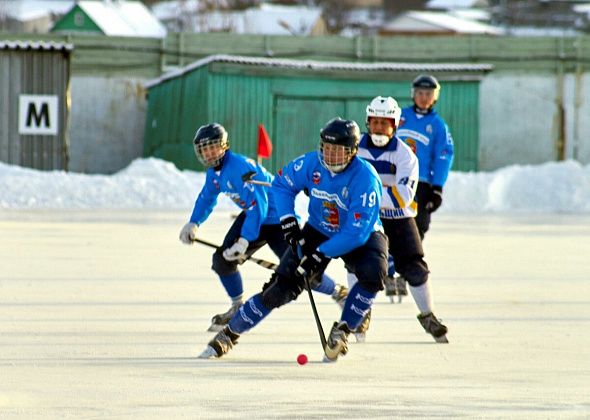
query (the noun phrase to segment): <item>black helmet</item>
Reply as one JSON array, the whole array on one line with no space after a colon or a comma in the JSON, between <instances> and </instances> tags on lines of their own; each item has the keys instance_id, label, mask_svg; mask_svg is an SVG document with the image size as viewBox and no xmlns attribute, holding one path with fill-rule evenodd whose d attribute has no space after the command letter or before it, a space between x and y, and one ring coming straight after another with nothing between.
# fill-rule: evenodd
<instances>
[{"instance_id":1,"label":"black helmet","mask_svg":"<svg viewBox=\"0 0 590 420\"><path fill-rule=\"evenodd\" d=\"M228 135L224 127L217 123L211 123L213 124L204 125L199 128L196 133L193 140L193 144L196 156L201 163L207 167L215 167L220 164L225 154L225 151L229 149ZM211 151L216 152L211 156Z\"/></svg>"},{"instance_id":2,"label":"black helmet","mask_svg":"<svg viewBox=\"0 0 590 420\"><path fill-rule=\"evenodd\" d=\"M430 75L419 75L413 80L412 84L411 95L414 99L415 89L430 89L434 90L434 102L436 102L439 96L441 87L439 83L435 77Z\"/></svg>"},{"instance_id":3,"label":"black helmet","mask_svg":"<svg viewBox=\"0 0 590 420\"><path fill-rule=\"evenodd\" d=\"M345 120L338 117L329 121L320 132L320 146L319 155L321 163L329 170L336 173L341 172L346 168L351 160L356 154L358 150L358 146L360 139L360 130L358 124L352 120ZM323 149L326 144L338 146L343 146L341 156L333 156L331 153L327 160Z\"/></svg>"}]
</instances>

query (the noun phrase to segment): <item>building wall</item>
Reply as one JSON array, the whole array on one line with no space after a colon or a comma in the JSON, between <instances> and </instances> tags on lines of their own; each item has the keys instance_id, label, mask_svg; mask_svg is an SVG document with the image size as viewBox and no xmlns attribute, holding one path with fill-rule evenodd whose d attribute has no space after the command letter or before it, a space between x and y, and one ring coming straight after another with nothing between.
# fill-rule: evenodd
<instances>
[{"instance_id":1,"label":"building wall","mask_svg":"<svg viewBox=\"0 0 590 420\"><path fill-rule=\"evenodd\" d=\"M0 161L7 163L44 170L68 169L68 85L70 78L70 53L59 47L45 45L46 51L28 44L19 48L0 48ZM36 105L24 105L22 110L20 103L21 95L32 95L43 102ZM26 112L29 117L23 128L20 127L19 116L21 112Z\"/></svg>"},{"instance_id":2,"label":"building wall","mask_svg":"<svg viewBox=\"0 0 590 420\"><path fill-rule=\"evenodd\" d=\"M563 158L578 160L583 163L590 163L590 123L587 118L590 113L590 90L588 73L577 76L573 74L565 74L562 90L559 76L552 74L532 74L509 72L492 72L482 81L480 89L480 135L479 170L492 170L511 164L537 164L560 159L560 140L564 135ZM561 124L561 103L563 107L565 119Z\"/></svg>"},{"instance_id":3,"label":"building wall","mask_svg":"<svg viewBox=\"0 0 590 420\"><path fill-rule=\"evenodd\" d=\"M69 169L74 172L93 173L113 173L125 167L133 160L142 155L146 109L145 91L141 85L145 80L126 77L115 77L109 78L93 76L89 77L71 77L71 90L70 161Z\"/></svg>"}]
</instances>

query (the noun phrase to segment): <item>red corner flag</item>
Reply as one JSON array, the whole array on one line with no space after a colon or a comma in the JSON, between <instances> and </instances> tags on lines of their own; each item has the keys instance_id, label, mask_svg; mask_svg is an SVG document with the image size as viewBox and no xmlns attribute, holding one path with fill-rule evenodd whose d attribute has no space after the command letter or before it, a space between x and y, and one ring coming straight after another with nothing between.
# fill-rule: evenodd
<instances>
[{"instance_id":1,"label":"red corner flag","mask_svg":"<svg viewBox=\"0 0 590 420\"><path fill-rule=\"evenodd\" d=\"M269 159L272 153L272 143L268 134L263 124L258 124L258 144L257 155L259 159L264 158Z\"/></svg>"}]
</instances>

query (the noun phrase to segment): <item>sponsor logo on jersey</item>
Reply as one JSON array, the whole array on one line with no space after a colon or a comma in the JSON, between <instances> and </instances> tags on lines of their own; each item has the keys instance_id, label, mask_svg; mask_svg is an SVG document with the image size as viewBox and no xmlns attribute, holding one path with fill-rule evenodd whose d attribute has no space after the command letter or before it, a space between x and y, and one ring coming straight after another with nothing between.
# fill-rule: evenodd
<instances>
[{"instance_id":1,"label":"sponsor logo on jersey","mask_svg":"<svg viewBox=\"0 0 590 420\"><path fill-rule=\"evenodd\" d=\"M396 131L396 135L401 139L405 141L409 138L411 138L425 145L428 145L431 139L426 135L418 131L410 129L400 129Z\"/></svg>"},{"instance_id":2,"label":"sponsor logo on jersey","mask_svg":"<svg viewBox=\"0 0 590 420\"><path fill-rule=\"evenodd\" d=\"M219 183L217 179L213 179L212 182L215 187L215 188L219 190L220 188L220 187Z\"/></svg>"},{"instance_id":3,"label":"sponsor logo on jersey","mask_svg":"<svg viewBox=\"0 0 590 420\"><path fill-rule=\"evenodd\" d=\"M319 185L319 184L321 180L321 173L318 171L314 171L312 175L312 181L314 185Z\"/></svg>"},{"instance_id":4,"label":"sponsor logo on jersey","mask_svg":"<svg viewBox=\"0 0 590 420\"><path fill-rule=\"evenodd\" d=\"M426 127L426 131L428 134L432 134L433 133L433 129L431 124L428 124Z\"/></svg>"},{"instance_id":5,"label":"sponsor logo on jersey","mask_svg":"<svg viewBox=\"0 0 590 420\"><path fill-rule=\"evenodd\" d=\"M285 175L284 178L286 182L287 182L289 186L293 187L294 185L293 181L291 179L288 175Z\"/></svg>"},{"instance_id":6,"label":"sponsor logo on jersey","mask_svg":"<svg viewBox=\"0 0 590 420\"><path fill-rule=\"evenodd\" d=\"M348 197L349 191L348 193L348 189L346 186L342 188L341 194L344 199L346 199Z\"/></svg>"},{"instance_id":7,"label":"sponsor logo on jersey","mask_svg":"<svg viewBox=\"0 0 590 420\"><path fill-rule=\"evenodd\" d=\"M233 190L234 188L230 181L228 180L226 184L228 189Z\"/></svg>"},{"instance_id":8,"label":"sponsor logo on jersey","mask_svg":"<svg viewBox=\"0 0 590 420\"><path fill-rule=\"evenodd\" d=\"M315 188L312 188L311 192L310 192L312 197L316 198L321 200L334 202L341 208L345 210L348 210L347 206L343 203L338 194L334 194L319 190Z\"/></svg>"}]
</instances>

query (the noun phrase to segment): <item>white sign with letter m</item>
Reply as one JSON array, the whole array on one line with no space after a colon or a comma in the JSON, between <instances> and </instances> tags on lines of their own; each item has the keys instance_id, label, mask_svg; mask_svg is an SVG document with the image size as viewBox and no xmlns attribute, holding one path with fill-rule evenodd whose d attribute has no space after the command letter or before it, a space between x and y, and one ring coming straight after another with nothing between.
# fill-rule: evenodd
<instances>
[{"instance_id":1,"label":"white sign with letter m","mask_svg":"<svg viewBox=\"0 0 590 420\"><path fill-rule=\"evenodd\" d=\"M58 96L54 95L19 95L19 134L30 135L57 135L58 131Z\"/></svg>"}]
</instances>

